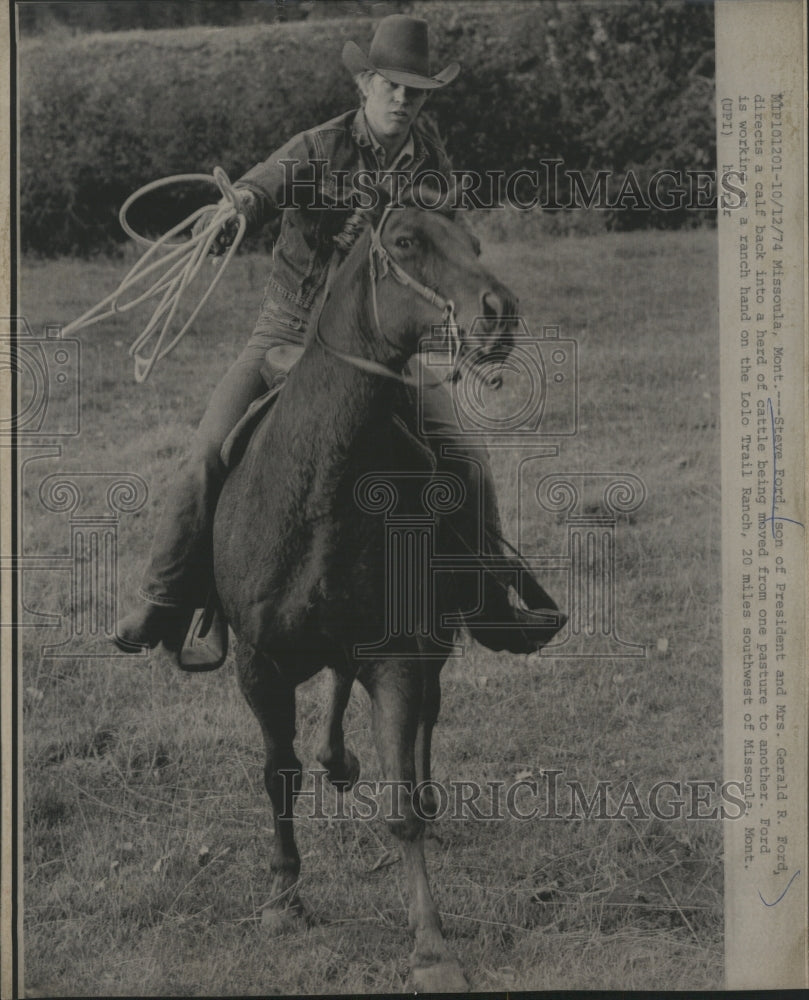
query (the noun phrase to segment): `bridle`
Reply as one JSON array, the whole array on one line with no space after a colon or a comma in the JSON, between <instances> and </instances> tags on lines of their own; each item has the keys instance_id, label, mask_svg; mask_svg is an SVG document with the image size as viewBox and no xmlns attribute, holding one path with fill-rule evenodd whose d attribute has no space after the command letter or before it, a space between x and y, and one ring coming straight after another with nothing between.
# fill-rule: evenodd
<instances>
[{"instance_id":1,"label":"bridle","mask_svg":"<svg viewBox=\"0 0 809 1000\"><path fill-rule=\"evenodd\" d=\"M456 318L454 302L418 281L396 262L382 243L382 232L394 206L390 204L385 208L378 224L371 230L368 261L374 322L378 336L385 339L378 311L377 284L389 275L401 285L411 289L442 313L442 329L445 333L450 350L452 365L451 381L457 380L461 353L461 338ZM419 387L421 382L373 360L345 353L330 345L323 338L320 328L321 305L315 324L315 339L319 345L336 357L365 371ZM325 304L334 271L331 270L323 300Z\"/></svg>"}]
</instances>

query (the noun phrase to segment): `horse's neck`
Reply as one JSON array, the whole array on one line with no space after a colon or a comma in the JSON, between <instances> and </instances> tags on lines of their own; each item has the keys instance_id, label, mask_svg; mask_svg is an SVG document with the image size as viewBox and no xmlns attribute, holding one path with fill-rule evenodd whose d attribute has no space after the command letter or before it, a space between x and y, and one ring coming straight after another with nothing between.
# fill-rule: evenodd
<instances>
[{"instance_id":1,"label":"horse's neck","mask_svg":"<svg viewBox=\"0 0 809 1000\"><path fill-rule=\"evenodd\" d=\"M408 316L401 314L380 319L375 307L376 295L374 280L378 282L386 279L372 279L369 259L370 233L366 231L344 263L334 274L330 292L323 306L319 323L321 337L332 348L350 356L373 361L394 370L400 369L407 357L407 352L398 344L407 340Z\"/></svg>"},{"instance_id":2,"label":"horse's neck","mask_svg":"<svg viewBox=\"0 0 809 1000\"><path fill-rule=\"evenodd\" d=\"M316 331L310 335L305 352L296 366L299 381L305 384L305 398L341 434L351 433L368 422L371 417L382 418L398 397L396 382L381 372L364 369L348 359L372 361L393 373L402 367L407 355L396 342L407 319L402 316L396 317L397 329L391 324L385 331L379 330L372 300L373 289L368 260L369 239L367 232L345 262L334 274L328 296L316 321Z\"/></svg>"},{"instance_id":3,"label":"horse's neck","mask_svg":"<svg viewBox=\"0 0 809 1000\"><path fill-rule=\"evenodd\" d=\"M290 373L274 416L272 433L281 435L291 466L288 470L291 493L306 495L305 506L317 506L357 465L373 461L378 451L384 456L392 414L401 396L395 382L384 375L365 371L323 347L315 336L310 336L305 351ZM367 257L359 246L335 276L331 292L319 318L320 337L331 347L345 355L373 360L388 367L401 364L402 359L388 343L375 334L370 303L370 277L365 265Z\"/></svg>"}]
</instances>

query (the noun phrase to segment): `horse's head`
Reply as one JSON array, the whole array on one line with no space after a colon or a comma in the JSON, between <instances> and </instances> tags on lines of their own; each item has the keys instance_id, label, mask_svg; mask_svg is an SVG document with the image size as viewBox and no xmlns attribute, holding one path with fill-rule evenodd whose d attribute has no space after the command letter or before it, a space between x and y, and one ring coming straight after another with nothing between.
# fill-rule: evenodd
<instances>
[{"instance_id":1,"label":"horse's head","mask_svg":"<svg viewBox=\"0 0 809 1000\"><path fill-rule=\"evenodd\" d=\"M517 301L512 292L492 275L480 262L480 245L476 238L447 211L416 207L412 200L401 207L386 210L371 234L372 281L378 332L405 357L414 353L423 339L433 328L443 326L450 341L458 337L462 349L470 332L474 327L473 360L484 361L495 351L500 356L513 347L513 331L516 325Z\"/></svg>"}]
</instances>

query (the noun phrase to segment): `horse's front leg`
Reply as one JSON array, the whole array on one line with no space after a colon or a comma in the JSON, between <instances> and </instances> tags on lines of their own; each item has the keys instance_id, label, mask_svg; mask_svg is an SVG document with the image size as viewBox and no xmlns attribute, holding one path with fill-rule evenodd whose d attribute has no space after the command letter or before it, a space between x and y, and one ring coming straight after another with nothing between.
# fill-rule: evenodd
<instances>
[{"instance_id":1,"label":"horse's front leg","mask_svg":"<svg viewBox=\"0 0 809 1000\"><path fill-rule=\"evenodd\" d=\"M420 791L420 812L426 818L433 818L438 810L439 802L431 779L431 750L432 732L440 710L441 695L439 673L441 668L426 662L422 668L423 673L422 700L416 736L415 751L416 781L422 787Z\"/></svg>"},{"instance_id":2,"label":"horse's front leg","mask_svg":"<svg viewBox=\"0 0 809 1000\"><path fill-rule=\"evenodd\" d=\"M382 800L387 825L399 842L409 890L409 924L415 939L410 961L412 987L421 992L449 992L466 990L468 986L459 964L445 941L438 913L429 886L424 855L424 823L414 808L413 793L416 778L415 741L423 697L422 665L417 662L387 661L360 675L372 699L373 727L384 780L391 783L392 801Z\"/></svg>"},{"instance_id":3,"label":"horse's front leg","mask_svg":"<svg viewBox=\"0 0 809 1000\"><path fill-rule=\"evenodd\" d=\"M273 877L270 898L262 909L262 924L275 933L306 921L306 914L298 894L300 859L294 836L293 821L294 796L300 788L301 764L294 751L295 721L295 688L281 680L271 661L260 654L240 648L237 658L237 672L241 690L260 724L265 746L264 783L273 808L275 838L270 867Z\"/></svg>"},{"instance_id":4,"label":"horse's front leg","mask_svg":"<svg viewBox=\"0 0 809 1000\"><path fill-rule=\"evenodd\" d=\"M325 730L316 757L326 770L329 781L341 792L348 790L353 786L359 776L360 768L359 761L353 752L344 745L343 718L350 695L354 674L330 669L331 685Z\"/></svg>"}]
</instances>

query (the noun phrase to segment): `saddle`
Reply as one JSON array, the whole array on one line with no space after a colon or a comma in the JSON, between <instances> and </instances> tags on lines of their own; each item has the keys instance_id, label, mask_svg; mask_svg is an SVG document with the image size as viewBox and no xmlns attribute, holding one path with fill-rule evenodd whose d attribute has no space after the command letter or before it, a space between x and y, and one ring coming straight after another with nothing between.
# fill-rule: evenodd
<instances>
[{"instance_id":1,"label":"saddle","mask_svg":"<svg viewBox=\"0 0 809 1000\"><path fill-rule=\"evenodd\" d=\"M255 399L224 441L220 451L220 459L226 471L235 467L243 455L253 433L260 422L273 406L283 386L283 380L278 380L263 394Z\"/></svg>"}]
</instances>

